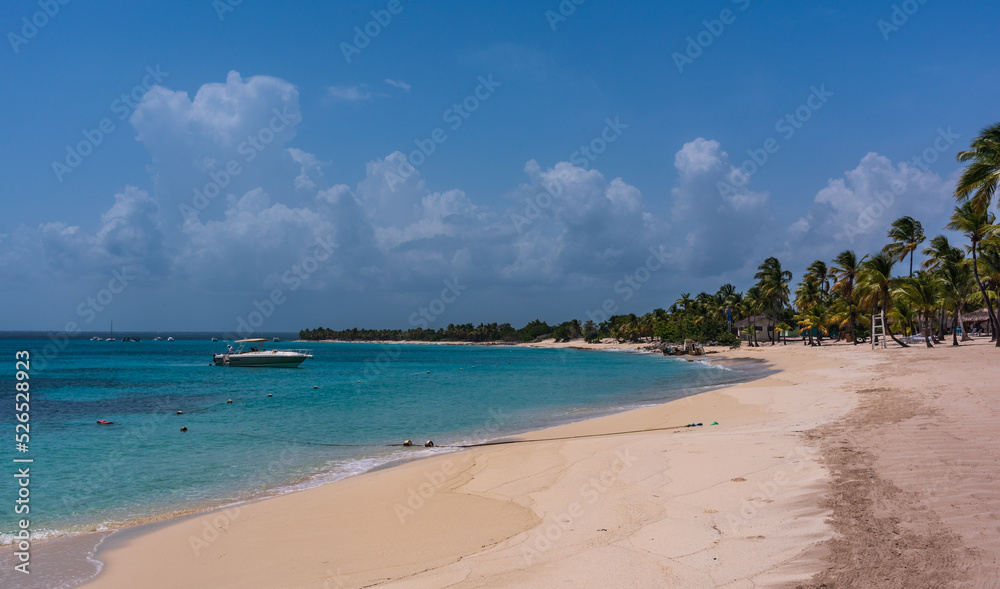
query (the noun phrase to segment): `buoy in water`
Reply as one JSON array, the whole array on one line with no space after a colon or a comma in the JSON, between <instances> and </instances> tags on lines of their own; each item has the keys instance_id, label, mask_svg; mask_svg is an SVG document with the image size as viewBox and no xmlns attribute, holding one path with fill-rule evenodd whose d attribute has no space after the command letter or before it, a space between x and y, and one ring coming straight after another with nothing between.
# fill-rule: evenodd
<instances>
[{"instance_id":1,"label":"buoy in water","mask_svg":"<svg viewBox=\"0 0 1000 589\"><path fill-rule=\"evenodd\" d=\"M313 386L313 388L314 390L320 388L317 386Z\"/></svg>"},{"instance_id":2,"label":"buoy in water","mask_svg":"<svg viewBox=\"0 0 1000 589\"><path fill-rule=\"evenodd\" d=\"M179 429L181 430L179 431L183 432L187 432L189 428L183 427Z\"/></svg>"},{"instance_id":3,"label":"buoy in water","mask_svg":"<svg viewBox=\"0 0 1000 589\"><path fill-rule=\"evenodd\" d=\"M412 441L410 440L405 440L402 445L405 447L409 447L412 446Z\"/></svg>"},{"instance_id":4,"label":"buoy in water","mask_svg":"<svg viewBox=\"0 0 1000 589\"><path fill-rule=\"evenodd\" d=\"M227 404L231 404L233 403L232 399L228 399L227 402Z\"/></svg>"},{"instance_id":5,"label":"buoy in water","mask_svg":"<svg viewBox=\"0 0 1000 589\"><path fill-rule=\"evenodd\" d=\"M434 442L430 440L429 440L425 442L424 446L430 448L430 447L434 447Z\"/></svg>"},{"instance_id":6,"label":"buoy in water","mask_svg":"<svg viewBox=\"0 0 1000 589\"><path fill-rule=\"evenodd\" d=\"M181 411L177 411L176 413L177 415L181 415L184 413Z\"/></svg>"},{"instance_id":7,"label":"buoy in water","mask_svg":"<svg viewBox=\"0 0 1000 589\"><path fill-rule=\"evenodd\" d=\"M273 395L269 393L267 396L270 397L274 396Z\"/></svg>"}]
</instances>

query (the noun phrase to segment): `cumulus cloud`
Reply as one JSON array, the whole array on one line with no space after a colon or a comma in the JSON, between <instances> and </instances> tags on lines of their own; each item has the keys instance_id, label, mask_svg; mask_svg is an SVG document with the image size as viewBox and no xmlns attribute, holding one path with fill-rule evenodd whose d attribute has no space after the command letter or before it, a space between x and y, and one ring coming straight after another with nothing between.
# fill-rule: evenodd
<instances>
[{"instance_id":1,"label":"cumulus cloud","mask_svg":"<svg viewBox=\"0 0 1000 589\"><path fill-rule=\"evenodd\" d=\"M953 178L943 178L937 174L905 162L895 164L888 158L873 152L865 155L854 169L846 171L842 177L832 178L816 194L812 208L788 228L789 239L794 243L809 242L812 257L826 258L848 248L863 252L875 251L884 245L886 232L894 219L908 215L920 220L928 233L940 230L951 210Z\"/></svg>"},{"instance_id":2,"label":"cumulus cloud","mask_svg":"<svg viewBox=\"0 0 1000 589\"><path fill-rule=\"evenodd\" d=\"M729 162L728 155L717 141L699 138L687 143L676 153L674 163L679 175L678 185L671 191L673 203L671 223L678 231L674 245L679 267L694 275L716 275L742 267L758 247L759 237L767 231L771 216L767 208L769 193L754 191L749 188L750 178Z\"/></svg>"},{"instance_id":3,"label":"cumulus cloud","mask_svg":"<svg viewBox=\"0 0 1000 589\"><path fill-rule=\"evenodd\" d=\"M131 117L138 139L151 155L152 191L128 187L107 201L102 215L86 224L55 220L33 228L20 227L0 245L0 268L21 268L25 259L43 260L37 270L64 279L98 275L124 263L142 268L140 282L166 284L175 292L193 292L185 303L203 318L213 318L221 300L237 306L275 288L288 288L285 276L322 243L330 255L301 282L302 291L311 293L302 316L310 316L308 308L337 309L322 315L340 325L354 321L348 302L372 309L383 303L410 308L440 291L442 279L458 277L481 293L493 293L481 303L511 313L517 305L566 314L566 301L578 303L580 291L614 294L615 282L647 261L650 248L661 249L671 271L661 274L664 281L683 272L684 284L746 272L763 258L774 228L767 191L751 189L750 178L732 164L719 142L698 137L675 153L676 183L647 194L624 179L562 161L544 167L533 159L524 164L524 181L501 193L505 200L497 204L460 186L430 185L399 151L371 161L352 178L327 179L331 164L292 144L299 121L298 92L289 82L266 76L243 77L232 71L223 83L204 84L192 98L184 91L158 87L150 91ZM819 239L834 242L846 223L857 225L863 235L884 235L883 225L902 214L928 215L937 211L946 182L936 176L870 153L858 166L819 191L811 209L774 242L797 245ZM861 229L858 219L882 192L898 190L888 212ZM181 205L196 207L197 215L179 215ZM386 79L387 83L407 91L407 83ZM570 309L569 314L582 317L584 309ZM649 288L642 295L657 299Z\"/></svg>"},{"instance_id":4,"label":"cumulus cloud","mask_svg":"<svg viewBox=\"0 0 1000 589\"><path fill-rule=\"evenodd\" d=\"M638 189L618 177L609 181L599 170L582 168L567 162L559 162L552 168L544 169L532 159L524 167L530 181L518 187L510 196L515 203L514 209L507 215L509 226L516 231L513 240L514 258L500 273L515 280L549 282L560 282L569 277L582 278L608 277L621 269L641 262L649 247L663 245L667 231L667 224L644 210L642 195Z\"/></svg>"},{"instance_id":5,"label":"cumulus cloud","mask_svg":"<svg viewBox=\"0 0 1000 589\"><path fill-rule=\"evenodd\" d=\"M114 195L114 204L102 215L100 224L95 232L87 232L77 226L58 221L40 224L35 233L48 268L64 276L97 275L105 274L113 269L128 265L142 271L147 277L162 276L168 269L169 262L164 244L164 235L159 221L157 204L145 191L129 186L121 193Z\"/></svg>"},{"instance_id":6,"label":"cumulus cloud","mask_svg":"<svg viewBox=\"0 0 1000 589\"><path fill-rule=\"evenodd\" d=\"M291 83L269 76L255 76L244 79L236 72L230 72L224 83L207 83L198 89L193 99L186 92L157 86L148 92L130 118L138 137L151 156L155 186L153 194L165 212L178 221L182 216L179 205L194 206L200 198L209 201L202 208L195 207L200 215L218 216L223 213L217 205L227 194L240 195L261 186L273 195L294 194L294 185L285 183L276 170L294 171L301 166L283 146L294 138L301 118L298 103L298 91Z\"/></svg>"}]
</instances>

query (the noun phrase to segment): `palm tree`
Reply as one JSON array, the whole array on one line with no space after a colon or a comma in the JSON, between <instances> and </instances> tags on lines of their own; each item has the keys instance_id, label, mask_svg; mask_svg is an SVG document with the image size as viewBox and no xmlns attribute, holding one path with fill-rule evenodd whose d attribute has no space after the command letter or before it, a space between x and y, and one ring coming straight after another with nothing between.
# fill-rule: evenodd
<instances>
[{"instance_id":1,"label":"palm tree","mask_svg":"<svg viewBox=\"0 0 1000 589\"><path fill-rule=\"evenodd\" d=\"M963 259L964 255L961 249L951 246L946 236L939 235L930 240L930 245L922 250L922 254L928 258L920 265L926 270L935 270L951 261L957 261Z\"/></svg>"},{"instance_id":2,"label":"palm tree","mask_svg":"<svg viewBox=\"0 0 1000 589\"><path fill-rule=\"evenodd\" d=\"M805 327L808 331L809 344L813 346L813 339L812 335L813 329L816 325L814 321L807 320L817 307L821 306L823 302L822 293L818 283L813 280L804 279L799 285L795 292L796 298L793 305L800 311L796 318L799 322L800 327Z\"/></svg>"},{"instance_id":3,"label":"palm tree","mask_svg":"<svg viewBox=\"0 0 1000 589\"><path fill-rule=\"evenodd\" d=\"M986 211L992 203L1000 178L1000 123L982 129L979 137L974 138L970 145L970 150L959 152L956 157L959 162L970 162L959 179L954 195L961 203L970 202L977 210Z\"/></svg>"},{"instance_id":4,"label":"palm tree","mask_svg":"<svg viewBox=\"0 0 1000 589\"><path fill-rule=\"evenodd\" d=\"M894 342L903 347L909 346L897 339L889 325L885 320L885 316L890 304L890 292L893 285L892 270L897 260L883 252L871 257L861 265L862 269L859 279L859 286L873 294L881 307L880 311L887 334L891 337Z\"/></svg>"},{"instance_id":5,"label":"palm tree","mask_svg":"<svg viewBox=\"0 0 1000 589\"><path fill-rule=\"evenodd\" d=\"M930 246L923 249L922 252L927 258L920 266L926 270L937 273L944 280L942 273L949 264L957 263L966 257L961 249L951 246L947 238L943 235L939 235L930 240ZM939 339L944 339L947 299L942 297L941 316L939 330Z\"/></svg>"},{"instance_id":6,"label":"palm tree","mask_svg":"<svg viewBox=\"0 0 1000 589\"><path fill-rule=\"evenodd\" d=\"M955 208L954 212L946 228L964 233L971 243L970 250L972 254L973 271L976 282L985 301L993 333L993 337L997 343L997 347L1000 347L1000 337L998 337L998 322L990 299L980 277L978 267L978 255L979 243L985 239L997 234L1000 229L995 224L996 216L984 209L978 209L973 201L967 201Z\"/></svg>"},{"instance_id":7,"label":"palm tree","mask_svg":"<svg viewBox=\"0 0 1000 589\"><path fill-rule=\"evenodd\" d=\"M963 259L956 262L950 262L940 268L944 290L944 296L954 309L952 326L953 332L953 346L959 345L957 338L958 327L962 326L962 341L967 341L971 339L964 328L963 315L963 309L973 297L976 286L972 272L970 260Z\"/></svg>"},{"instance_id":8,"label":"palm tree","mask_svg":"<svg viewBox=\"0 0 1000 589\"><path fill-rule=\"evenodd\" d=\"M815 327L817 334L816 345L821 346L822 335L829 335L828 328L831 318L828 306L823 303L819 303L812 306L809 310L796 315L795 318L801 328L803 327L808 330L809 334L810 345L813 345L812 338L812 332Z\"/></svg>"},{"instance_id":9,"label":"palm tree","mask_svg":"<svg viewBox=\"0 0 1000 589\"><path fill-rule=\"evenodd\" d=\"M901 261L910 256L910 264L909 277L913 276L913 255L920 243L924 241L925 237L921 223L908 215L897 219L893 222L887 234L892 242L884 247L882 251Z\"/></svg>"},{"instance_id":10,"label":"palm tree","mask_svg":"<svg viewBox=\"0 0 1000 589\"><path fill-rule=\"evenodd\" d=\"M761 287L755 286L748 289L742 300L742 307L741 312L748 321L748 328L750 331L750 336L748 336L748 345L759 347L756 334L757 333L756 322L753 318L760 314L767 302Z\"/></svg>"},{"instance_id":11,"label":"palm tree","mask_svg":"<svg viewBox=\"0 0 1000 589\"><path fill-rule=\"evenodd\" d=\"M780 322L776 327L777 329L781 331L783 335L782 340L783 345L787 345L787 332L791 330L793 327L784 322Z\"/></svg>"},{"instance_id":12,"label":"palm tree","mask_svg":"<svg viewBox=\"0 0 1000 589\"><path fill-rule=\"evenodd\" d=\"M855 336L855 323L856 317L854 305L854 289L863 263L866 256L859 261L853 250L846 250L838 255L833 261L835 265L829 269L834 276L836 281L833 286L834 291L838 292L848 301L850 329L852 343L857 344Z\"/></svg>"},{"instance_id":13,"label":"palm tree","mask_svg":"<svg viewBox=\"0 0 1000 589\"><path fill-rule=\"evenodd\" d=\"M769 337L773 346L775 343L773 335L774 331L774 326L777 321L777 314L789 300L789 290L788 283L792 278L792 272L783 270L779 260L774 257L769 257L759 266L754 278L758 281L757 286L761 288L764 298L768 302L769 316Z\"/></svg>"},{"instance_id":14,"label":"palm tree","mask_svg":"<svg viewBox=\"0 0 1000 589\"><path fill-rule=\"evenodd\" d=\"M909 279L901 285L900 290L902 297L914 307L918 313L918 319L926 326L921 329L927 348L932 348L931 339L932 317L939 305L941 290L939 282L935 276L925 271L919 271L917 275Z\"/></svg>"},{"instance_id":15,"label":"palm tree","mask_svg":"<svg viewBox=\"0 0 1000 589\"><path fill-rule=\"evenodd\" d=\"M693 299L691 298L690 293L681 293L681 297L676 300L675 303L684 313L690 310L693 303Z\"/></svg>"},{"instance_id":16,"label":"palm tree","mask_svg":"<svg viewBox=\"0 0 1000 589\"><path fill-rule=\"evenodd\" d=\"M808 267L803 280L811 280L817 282L821 290L824 295L829 292L829 281L828 268L825 262L821 260L816 260Z\"/></svg>"}]
</instances>

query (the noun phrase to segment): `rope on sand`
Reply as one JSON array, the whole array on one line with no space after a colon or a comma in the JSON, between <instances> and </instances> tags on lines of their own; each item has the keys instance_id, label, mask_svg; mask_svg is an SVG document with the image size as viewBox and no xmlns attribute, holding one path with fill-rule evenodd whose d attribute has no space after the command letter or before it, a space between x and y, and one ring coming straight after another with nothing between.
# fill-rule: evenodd
<instances>
[{"instance_id":1,"label":"rope on sand","mask_svg":"<svg viewBox=\"0 0 1000 589\"><path fill-rule=\"evenodd\" d=\"M424 447L455 448L469 448L537 442L556 441L641 433L672 430L703 426L703 423L692 423L686 425L651 428L618 432L614 432L536 439L527 439L505 440L472 444L464 444L429 446ZM341 444L281 439L268 436L243 433L228 433L232 435L264 439L272 441L306 445L311 445L335 447L378 447L384 445L378 444ZM384 447L409 447L413 444L400 443L402 444L385 444ZM711 425L718 425L717 421Z\"/></svg>"},{"instance_id":2,"label":"rope on sand","mask_svg":"<svg viewBox=\"0 0 1000 589\"><path fill-rule=\"evenodd\" d=\"M656 428L651 428L618 432L612 432L559 437L539 439L529 439L507 440L466 445L442 446L443 447L449 447L468 448L534 442L557 441L567 440L630 434L680 429L700 426L704 423L694 423L680 426L671 426Z\"/></svg>"}]
</instances>

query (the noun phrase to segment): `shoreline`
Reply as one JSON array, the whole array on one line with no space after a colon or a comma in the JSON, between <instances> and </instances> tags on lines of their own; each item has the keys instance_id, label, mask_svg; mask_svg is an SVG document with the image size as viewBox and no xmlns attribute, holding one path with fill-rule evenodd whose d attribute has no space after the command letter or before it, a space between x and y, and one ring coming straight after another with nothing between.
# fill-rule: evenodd
<instances>
[{"instance_id":1,"label":"shoreline","mask_svg":"<svg viewBox=\"0 0 1000 589\"><path fill-rule=\"evenodd\" d=\"M734 441L718 443L734 434L728 429L753 427L767 412L759 408L752 410L732 394L758 396L779 380L803 372L794 368L753 381L660 404L528 433L517 437L528 440L557 435L586 438L470 449L398 465L318 487L248 504L233 521L220 521L215 540L202 548L197 539L212 527L210 513L165 526L122 543L108 542L98 556L107 563L103 573L85 587L112 587L151 583L168 571L154 575L149 572L170 561L169 571L176 571L182 562L187 581L216 586L234 585L233 569L227 573L209 564L225 554L255 552L247 542L260 533L273 533L278 545L295 545L296 551L281 556L301 561L302 569L314 569L295 580L262 572L261 586L321 585L332 578L346 586L357 586L381 579L406 577L430 561L445 569L484 551L515 552L513 571L519 571L531 552L521 555L517 545L531 546L531 531L541 525L561 527L533 496L545 489L503 490L511 473L504 470L539 463L540 472L529 473L525 481L535 480L558 461L562 451L580 452L580 461L597 460L606 463L589 473L599 478L585 499L571 492L576 501L561 501L563 515L570 518L595 495L601 503L610 497L616 482L647 468L663 473L657 465L663 450L653 452L649 445L685 440L708 439L719 452ZM618 445L639 440L642 450L632 450L653 461L643 468L615 470L616 453L600 450L606 444ZM365 536L357 541L373 549L337 559L339 566L328 567L335 575L316 568L333 555L352 551L352 545L323 535L333 529ZM401 535L420 547L419 538L462 538L447 542L443 552L430 546L416 550L420 557L394 555L385 544L405 543ZM791 511L813 523L805 536L816 542L818 529L824 529L822 510L798 506ZM705 423L704 427L632 434L608 435L618 431L678 425L687 420ZM813 456L798 456L794 463L810 462L801 468L811 485L823 475ZM312 538L322 546L331 541L340 549L309 556L301 536ZM701 359L753 358L760 349L743 350ZM354 503L375 520L357 521L345 506ZM785 455L794 456L796 436L781 435ZM240 560L239 571L264 556L258 553ZM705 411L722 417L720 426L711 426ZM729 514L739 514L739 501L734 497ZM780 460L769 468L789 468ZM471 513L480 526L468 526ZM380 572L374 577L363 577L373 570ZM577 518L598 514L584 511ZM693 471L698 464L684 460ZM271 522L260 529L262 518ZM383 533L370 538L372 529ZM373 560L369 551L383 556ZM818 356L819 365L830 364ZM550 555L542 550L539 560ZM802 544L800 535L792 545ZM315 514L304 519L304 511Z\"/></svg>"},{"instance_id":2,"label":"shoreline","mask_svg":"<svg viewBox=\"0 0 1000 589\"><path fill-rule=\"evenodd\" d=\"M97 527L35 540L33 544L34 561L43 563L47 567L66 561L72 566L55 568L72 570L92 581L94 573L81 570L81 555L86 554L86 560L93 562L99 548L102 552L127 540L192 518L205 517L239 507L311 490L370 473L393 469L410 463L434 459L468 449L443 451L433 454L395 457L360 472L347 474L335 479L324 480L333 472L324 472L274 488L260 495L221 503L211 503L153 515L140 521L132 520L111 525L104 523ZM644 404L629 406L610 406L591 410L586 417L572 417L567 421L560 420L553 425L537 426L509 431L485 441L515 438L556 427L575 424L649 406ZM610 345L591 344L586 347L579 346L551 345L541 342L521 347L544 348L566 348L602 351L623 351L642 354L651 353L636 347L622 347L618 344ZM736 371L741 374L739 382L746 382L764 377L736 366ZM729 382L706 386L692 382L692 387L684 391L696 390L700 392L684 395L699 394L707 387L711 389L730 386ZM77 586L82 581L79 577L68 586ZM717 363L700 356L702 363ZM715 358L718 364L729 363L721 358ZM7 545L0 547L0 554L9 549ZM652 406L660 405L664 401L654 401ZM69 562L67 555L72 555L75 562ZM47 575L32 575L35 580ZM412 342L417 345L427 342ZM413 449L420 452L423 448Z\"/></svg>"},{"instance_id":3,"label":"shoreline","mask_svg":"<svg viewBox=\"0 0 1000 589\"><path fill-rule=\"evenodd\" d=\"M624 578L645 585L725 587L768 586L815 588L834 585L908 587L930 578L941 586L983 586L1000 573L1000 528L981 515L999 513L1000 436L994 432L1000 401L987 393L999 372L988 340L956 347L871 350L835 342L818 349L799 345L734 349L703 360L769 365L779 373L660 404L517 435L528 443L479 447L397 464L310 489L250 502L227 514L222 510L122 531L99 548L104 571L84 587L242 586L249 577L260 587L412 587L551 586L560 583L619 585ZM690 422L703 422L703 427L668 429Z\"/></svg>"}]
</instances>

